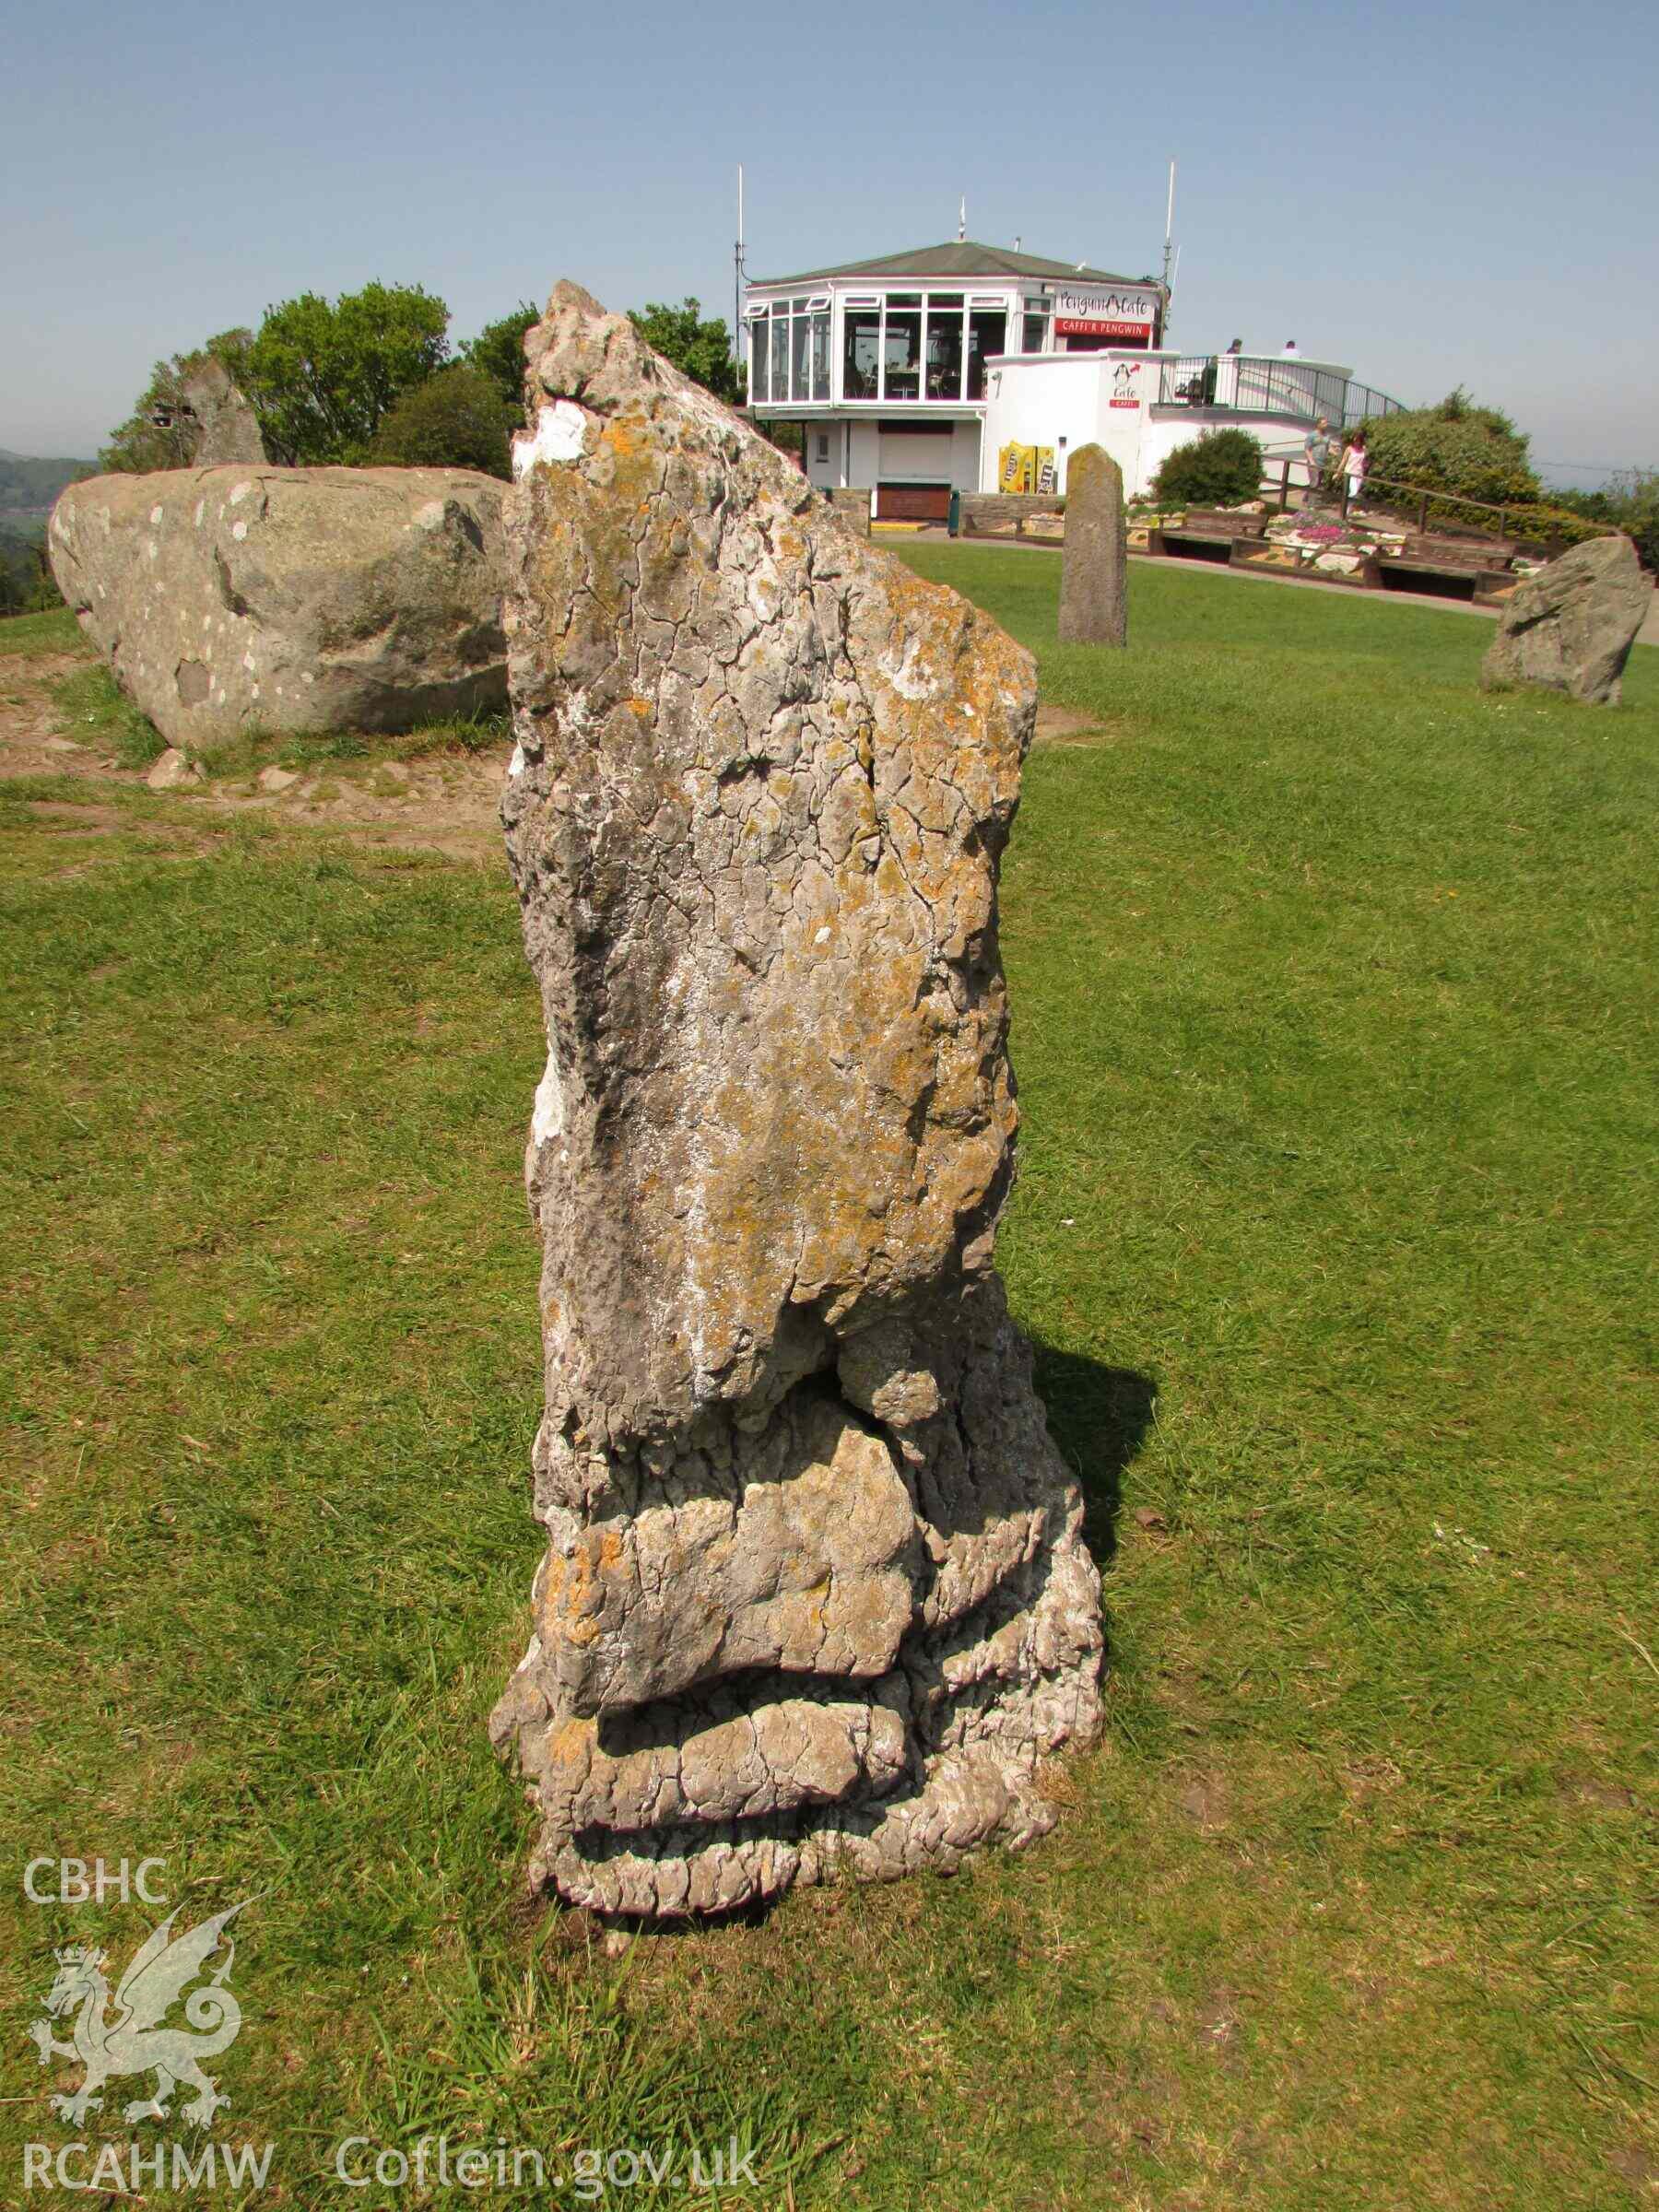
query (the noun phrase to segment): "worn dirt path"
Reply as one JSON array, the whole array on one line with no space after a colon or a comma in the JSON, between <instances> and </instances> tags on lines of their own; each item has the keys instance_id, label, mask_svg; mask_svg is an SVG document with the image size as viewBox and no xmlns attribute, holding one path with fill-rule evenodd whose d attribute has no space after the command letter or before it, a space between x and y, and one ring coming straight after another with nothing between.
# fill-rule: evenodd
<instances>
[{"instance_id":1,"label":"worn dirt path","mask_svg":"<svg viewBox=\"0 0 1659 2212\"><path fill-rule=\"evenodd\" d=\"M498 807L509 748L505 743L480 753L441 752L400 761L379 756L321 762L300 772L280 792L263 788L255 771L226 776L178 792L154 794L158 805L176 809L181 830L225 813L261 815L285 826L315 829L382 847L438 851L460 858L497 857L501 850ZM62 678L88 664L84 654L59 653L0 659L0 788L16 778L50 776L146 789L145 771L121 767L102 732L80 740L53 691ZM32 803L61 812L62 800ZM88 805L97 806L96 790L88 788Z\"/></svg>"}]
</instances>

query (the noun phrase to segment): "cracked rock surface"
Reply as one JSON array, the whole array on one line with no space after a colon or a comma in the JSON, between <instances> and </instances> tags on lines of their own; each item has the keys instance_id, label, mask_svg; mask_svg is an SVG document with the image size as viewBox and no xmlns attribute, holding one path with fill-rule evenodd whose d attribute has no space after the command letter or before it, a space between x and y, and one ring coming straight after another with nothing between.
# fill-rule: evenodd
<instances>
[{"instance_id":1,"label":"cracked rock surface","mask_svg":"<svg viewBox=\"0 0 1659 2212\"><path fill-rule=\"evenodd\" d=\"M950 1865L978 1843L1023 1843L1052 1825L1041 1763L1099 1728L1100 1606L1077 1488L1051 1441L991 1257L1016 1132L994 894L1037 704L1031 659L982 614L850 533L789 462L574 286L560 285L527 341L529 414L506 507L508 663L517 742L502 812L549 1044L525 1161L531 1207L541 1235L546 1409L535 1451L535 1504L549 1538L534 1593L535 1635L491 1721L540 1809L533 1876L594 1910L654 1917L720 1912L806 1880Z\"/></svg>"}]
</instances>

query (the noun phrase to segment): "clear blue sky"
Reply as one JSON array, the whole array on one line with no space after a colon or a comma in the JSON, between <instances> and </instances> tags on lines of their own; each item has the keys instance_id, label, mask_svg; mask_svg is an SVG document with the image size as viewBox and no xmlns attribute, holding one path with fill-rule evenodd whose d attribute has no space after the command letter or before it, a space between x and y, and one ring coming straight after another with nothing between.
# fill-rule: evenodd
<instances>
[{"instance_id":1,"label":"clear blue sky","mask_svg":"<svg viewBox=\"0 0 1659 2212\"><path fill-rule=\"evenodd\" d=\"M1176 342L1192 349L1299 345L1410 401L1436 398L1459 381L1512 411L1547 464L1659 465L1659 35L1652 0L1398 0L1391 6L1159 0L1151 6L736 7L703 0L539 8L493 0L293 0L256 8L238 0L88 0L47 9L5 0L0 135L6 219L0 236L0 447L88 454L133 403L151 363L305 288L334 293L374 277L423 282L448 300L458 337L569 273L616 307L690 293L729 316L735 162L747 164L750 273L778 273L954 237L959 194L967 193L970 235L1138 275L1160 259L1168 158L1178 157Z\"/></svg>"}]
</instances>

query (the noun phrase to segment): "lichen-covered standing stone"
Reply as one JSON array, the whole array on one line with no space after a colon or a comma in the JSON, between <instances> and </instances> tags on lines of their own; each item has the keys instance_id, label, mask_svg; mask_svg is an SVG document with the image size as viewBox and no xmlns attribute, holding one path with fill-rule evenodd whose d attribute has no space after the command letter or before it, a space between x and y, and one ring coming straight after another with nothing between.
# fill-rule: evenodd
<instances>
[{"instance_id":1,"label":"lichen-covered standing stone","mask_svg":"<svg viewBox=\"0 0 1659 2212\"><path fill-rule=\"evenodd\" d=\"M1066 473L1065 519L1058 635L1062 641L1124 646L1126 640L1126 526L1122 472L1117 463L1098 444L1087 444L1071 455Z\"/></svg>"},{"instance_id":2,"label":"lichen-covered standing stone","mask_svg":"<svg viewBox=\"0 0 1659 2212\"><path fill-rule=\"evenodd\" d=\"M509 665L517 743L502 811L549 1043L526 1153L529 1194L542 1240L546 1410L535 1451L535 1500L549 1543L534 1591L535 1634L491 1724L525 1775L542 1820L532 1874L594 1909L656 1916L708 1912L841 1871L877 1877L943 1865L990 1839L1018 1844L1050 1826L1040 1761L1099 1725L1100 1598L1076 1487L1050 1440L991 1257L1016 1130L994 890L1036 706L1030 658L982 615L853 535L782 456L573 286L561 285L526 343L532 431L520 438L507 513Z\"/></svg>"}]
</instances>

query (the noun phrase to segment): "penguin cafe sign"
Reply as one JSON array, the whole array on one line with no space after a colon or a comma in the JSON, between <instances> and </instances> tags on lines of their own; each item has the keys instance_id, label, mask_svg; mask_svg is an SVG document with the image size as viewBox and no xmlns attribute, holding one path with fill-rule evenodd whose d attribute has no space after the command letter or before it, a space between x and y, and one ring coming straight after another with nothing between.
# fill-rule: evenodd
<instances>
[{"instance_id":1,"label":"penguin cafe sign","mask_svg":"<svg viewBox=\"0 0 1659 2212\"><path fill-rule=\"evenodd\" d=\"M1155 324L1158 296L1152 288L1117 288L1096 284L1074 285L1055 283L1045 288L1052 303L1056 335L1148 338Z\"/></svg>"}]
</instances>

